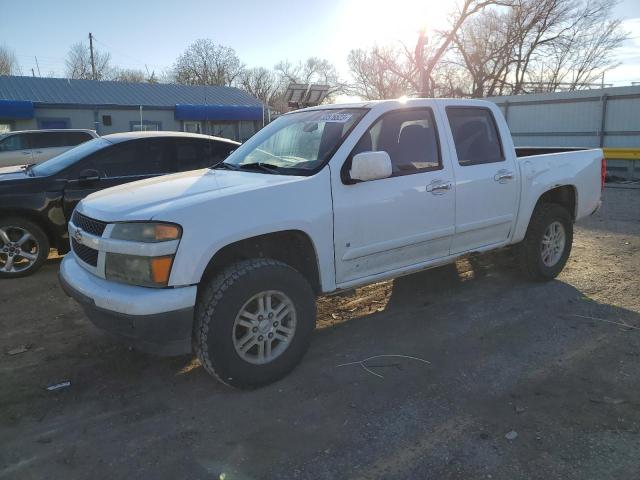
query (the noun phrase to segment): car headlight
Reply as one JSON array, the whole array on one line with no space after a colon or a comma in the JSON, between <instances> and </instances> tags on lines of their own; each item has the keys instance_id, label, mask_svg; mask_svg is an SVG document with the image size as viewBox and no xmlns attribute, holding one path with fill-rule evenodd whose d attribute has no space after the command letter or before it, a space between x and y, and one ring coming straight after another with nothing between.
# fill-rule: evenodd
<instances>
[{"instance_id":1,"label":"car headlight","mask_svg":"<svg viewBox=\"0 0 640 480\"><path fill-rule=\"evenodd\" d=\"M150 287L166 287L168 282L174 257L177 249L177 241L181 238L182 232L181 227L174 224L151 222L137 222L133 223L120 223L115 225L109 238L119 240L147 244L156 244L162 242L171 242L162 253L158 254L163 248L148 248L149 255L145 255L145 245L135 247L136 254L107 252L105 260L105 279L136 285Z\"/></svg>"}]
</instances>

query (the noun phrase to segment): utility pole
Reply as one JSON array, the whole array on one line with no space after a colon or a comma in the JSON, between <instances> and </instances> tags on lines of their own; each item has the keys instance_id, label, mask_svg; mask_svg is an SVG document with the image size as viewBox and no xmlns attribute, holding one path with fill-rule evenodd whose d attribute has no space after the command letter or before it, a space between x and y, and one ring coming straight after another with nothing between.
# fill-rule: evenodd
<instances>
[{"instance_id":1,"label":"utility pole","mask_svg":"<svg viewBox=\"0 0 640 480\"><path fill-rule=\"evenodd\" d=\"M35 61L38 73L38 76L41 77L41 73L39 68L39 64L37 58L37 56L35 56Z\"/></svg>"},{"instance_id":2,"label":"utility pole","mask_svg":"<svg viewBox=\"0 0 640 480\"><path fill-rule=\"evenodd\" d=\"M35 77L35 73L33 68L31 68L32 76Z\"/></svg>"},{"instance_id":3,"label":"utility pole","mask_svg":"<svg viewBox=\"0 0 640 480\"><path fill-rule=\"evenodd\" d=\"M90 55L92 71L92 76L93 80L97 80L96 75L95 63L94 58L93 42L93 38L92 33L89 33L90 51Z\"/></svg>"}]
</instances>

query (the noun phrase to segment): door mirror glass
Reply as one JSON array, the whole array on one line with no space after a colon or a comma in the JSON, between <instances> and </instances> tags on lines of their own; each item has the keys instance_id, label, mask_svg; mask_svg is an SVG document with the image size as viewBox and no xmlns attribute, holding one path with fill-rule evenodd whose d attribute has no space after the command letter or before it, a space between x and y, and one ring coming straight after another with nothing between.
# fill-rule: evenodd
<instances>
[{"instance_id":1,"label":"door mirror glass","mask_svg":"<svg viewBox=\"0 0 640 480\"><path fill-rule=\"evenodd\" d=\"M96 181L100 179L100 175L98 171L94 169L85 169L80 172L79 177L79 181L84 182L91 182Z\"/></svg>"},{"instance_id":2,"label":"door mirror glass","mask_svg":"<svg viewBox=\"0 0 640 480\"><path fill-rule=\"evenodd\" d=\"M388 153L384 151L379 151L371 152L363 152L355 155L352 159L350 174L351 180L364 181L368 181L386 178L392 176L392 165L390 157Z\"/></svg>"}]
</instances>

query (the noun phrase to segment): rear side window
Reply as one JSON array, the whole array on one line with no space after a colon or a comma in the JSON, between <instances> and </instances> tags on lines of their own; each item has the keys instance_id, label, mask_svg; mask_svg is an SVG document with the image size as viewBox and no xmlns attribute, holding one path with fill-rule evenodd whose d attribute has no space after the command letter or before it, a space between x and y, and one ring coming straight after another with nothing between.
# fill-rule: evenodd
<instances>
[{"instance_id":1,"label":"rear side window","mask_svg":"<svg viewBox=\"0 0 640 480\"><path fill-rule=\"evenodd\" d=\"M458 161L461 166L466 166L499 162L504 161L504 156L498 130L493 115L489 109L480 107L447 107L446 110L455 145Z\"/></svg>"},{"instance_id":2,"label":"rear side window","mask_svg":"<svg viewBox=\"0 0 640 480\"><path fill-rule=\"evenodd\" d=\"M26 141L26 138L24 134L14 134L0 140L0 152L8 152L20 150L28 149L29 147Z\"/></svg>"},{"instance_id":3,"label":"rear side window","mask_svg":"<svg viewBox=\"0 0 640 480\"><path fill-rule=\"evenodd\" d=\"M85 132L63 132L64 144L68 146L75 146L90 140L93 138L91 135Z\"/></svg>"},{"instance_id":4,"label":"rear side window","mask_svg":"<svg viewBox=\"0 0 640 480\"><path fill-rule=\"evenodd\" d=\"M175 142L175 158L174 171L186 171L210 167L215 165L225 159L229 153L235 146L228 143L205 140L193 140L179 140Z\"/></svg>"}]
</instances>

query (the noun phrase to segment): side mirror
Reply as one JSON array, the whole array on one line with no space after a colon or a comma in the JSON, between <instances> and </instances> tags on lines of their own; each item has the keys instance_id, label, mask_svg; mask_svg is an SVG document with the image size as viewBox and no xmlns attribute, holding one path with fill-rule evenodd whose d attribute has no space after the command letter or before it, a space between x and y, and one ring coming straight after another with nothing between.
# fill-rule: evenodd
<instances>
[{"instance_id":1,"label":"side mirror","mask_svg":"<svg viewBox=\"0 0 640 480\"><path fill-rule=\"evenodd\" d=\"M100 175L98 171L94 169L85 169L80 172L78 179L81 182L92 182L97 181L100 179Z\"/></svg>"},{"instance_id":2,"label":"side mirror","mask_svg":"<svg viewBox=\"0 0 640 480\"><path fill-rule=\"evenodd\" d=\"M355 155L352 159L352 163L350 173L351 180L366 181L388 178L392 175L392 165L390 157L388 153L384 151L378 151L376 152L363 152Z\"/></svg>"}]
</instances>

